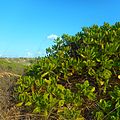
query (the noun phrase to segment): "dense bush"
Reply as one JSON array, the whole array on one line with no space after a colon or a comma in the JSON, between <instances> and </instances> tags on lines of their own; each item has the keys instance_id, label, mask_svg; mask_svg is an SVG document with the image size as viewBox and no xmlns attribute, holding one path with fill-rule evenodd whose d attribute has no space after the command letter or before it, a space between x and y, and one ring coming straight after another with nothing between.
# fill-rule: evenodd
<instances>
[{"instance_id":1,"label":"dense bush","mask_svg":"<svg viewBox=\"0 0 120 120\"><path fill-rule=\"evenodd\" d=\"M56 43L50 48L46 48L47 56L43 57L38 60L31 66L26 70L26 74L19 79L17 83L19 85L15 89L17 93L17 97L19 102L16 106L22 106L25 110L30 112L37 113L41 116L40 119L54 119L65 120L63 119L72 120L85 120L83 119L90 120L120 120L120 22L118 22L113 25L106 23L102 26L93 25L92 27L84 27L81 32L79 32L74 36L64 34L61 38L57 38L54 42Z\"/></svg>"}]
</instances>

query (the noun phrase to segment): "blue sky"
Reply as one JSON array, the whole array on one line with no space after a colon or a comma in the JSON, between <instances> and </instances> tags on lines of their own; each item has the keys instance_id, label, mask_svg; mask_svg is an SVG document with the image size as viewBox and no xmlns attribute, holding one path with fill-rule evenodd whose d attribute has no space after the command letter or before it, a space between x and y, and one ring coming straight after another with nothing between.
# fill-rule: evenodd
<instances>
[{"instance_id":1,"label":"blue sky","mask_svg":"<svg viewBox=\"0 0 120 120\"><path fill-rule=\"evenodd\" d=\"M51 40L57 36L61 36L64 33L68 34L73 35L80 31L82 27L86 26L86 27L90 26L94 24L103 25L104 22L110 22L108 23L113 24L116 22L120 21L120 0L0 0L0 56L5 57L28 57L43 56L45 53L45 49L53 44L53 40Z\"/></svg>"}]
</instances>

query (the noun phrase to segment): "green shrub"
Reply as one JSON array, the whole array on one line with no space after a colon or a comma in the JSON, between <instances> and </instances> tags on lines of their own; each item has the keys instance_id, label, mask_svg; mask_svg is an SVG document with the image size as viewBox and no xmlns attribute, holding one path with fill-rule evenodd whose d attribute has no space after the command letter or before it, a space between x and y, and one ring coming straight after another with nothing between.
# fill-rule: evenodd
<instances>
[{"instance_id":1,"label":"green shrub","mask_svg":"<svg viewBox=\"0 0 120 120\"><path fill-rule=\"evenodd\" d=\"M64 34L61 38L57 38L54 42L56 43L50 48L46 48L47 56L43 57L38 60L31 66L26 70L26 74L19 79L17 83L19 85L15 88L17 93L18 102L17 106L23 106L30 111L34 113L38 113L45 119L52 119L53 117L56 119L66 119L73 120L90 119L90 118L99 120L104 119L119 120L120 109L119 105L120 99L120 87L119 85L120 81L119 77L120 73L120 23L118 22L113 25L106 23L102 26L93 25L92 27L84 27L81 32L79 32L74 36Z\"/></svg>"}]
</instances>

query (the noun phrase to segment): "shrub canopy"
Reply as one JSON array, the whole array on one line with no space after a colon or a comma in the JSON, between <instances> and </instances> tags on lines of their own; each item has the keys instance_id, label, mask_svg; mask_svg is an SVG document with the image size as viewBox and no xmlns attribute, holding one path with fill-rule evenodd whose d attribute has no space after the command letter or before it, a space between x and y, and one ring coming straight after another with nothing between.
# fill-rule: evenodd
<instances>
[{"instance_id":1,"label":"shrub canopy","mask_svg":"<svg viewBox=\"0 0 120 120\"><path fill-rule=\"evenodd\" d=\"M119 120L120 116L119 117L120 111L120 77L119 79L120 73L120 22L118 22L113 25L106 23L102 26L94 25L90 27L83 27L82 31L73 36L65 34L60 38L54 39L54 45L46 50L47 55L44 57L42 57L26 70L26 74L19 79L16 87L17 95L19 102L16 106L26 106L25 108L34 113L38 113L42 116L43 115L45 119L52 119L52 118L56 119L80 120L85 119L89 120L90 118L100 120L102 119L107 120Z\"/></svg>"}]
</instances>

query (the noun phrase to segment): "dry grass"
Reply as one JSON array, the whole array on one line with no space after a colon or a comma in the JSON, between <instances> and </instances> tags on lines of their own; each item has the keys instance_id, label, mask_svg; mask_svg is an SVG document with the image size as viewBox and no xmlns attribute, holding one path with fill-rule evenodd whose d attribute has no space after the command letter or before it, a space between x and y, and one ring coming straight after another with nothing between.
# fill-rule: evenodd
<instances>
[{"instance_id":1,"label":"dry grass","mask_svg":"<svg viewBox=\"0 0 120 120\"><path fill-rule=\"evenodd\" d=\"M15 106L16 103L15 102L13 96L12 98L13 86L15 85L16 81L20 76L19 75L8 72L0 72L0 120L42 120L40 115L38 115L27 113L23 111L21 111L23 110Z\"/></svg>"},{"instance_id":2,"label":"dry grass","mask_svg":"<svg viewBox=\"0 0 120 120\"><path fill-rule=\"evenodd\" d=\"M13 86L15 82L15 81L19 76L20 75L9 73L11 72L1 72L0 75L0 120L18 120L16 119L10 118L10 116L15 116L19 114L19 110L15 107L15 104L11 95Z\"/></svg>"}]
</instances>

